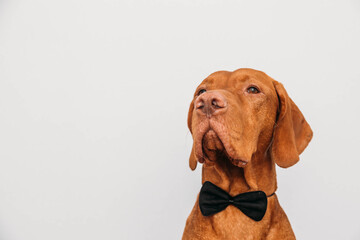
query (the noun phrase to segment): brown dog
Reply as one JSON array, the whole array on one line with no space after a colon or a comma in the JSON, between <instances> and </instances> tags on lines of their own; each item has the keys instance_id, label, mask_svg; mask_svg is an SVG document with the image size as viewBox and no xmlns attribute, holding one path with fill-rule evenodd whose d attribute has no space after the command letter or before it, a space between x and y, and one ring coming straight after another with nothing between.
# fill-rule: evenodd
<instances>
[{"instance_id":1,"label":"brown dog","mask_svg":"<svg viewBox=\"0 0 360 240\"><path fill-rule=\"evenodd\" d=\"M202 183L209 181L221 188L232 196L246 192L260 190L267 194L267 210L262 220L257 222L246 216L236 207L229 205L226 209L211 216L203 216L199 208L199 197L187 221L182 240L207 239L295 239L291 226L285 213L279 204L276 194L272 195L277 189L275 162L279 167L287 168L297 163L301 154L312 138L312 130L297 107L287 94L282 84L274 80L262 72L251 69L240 69L233 72L221 71L213 73L202 82L197 89L191 102L188 117L188 126L192 134L194 141L189 163L192 170L196 169L197 161L203 163L202 174Z\"/></svg>"}]
</instances>

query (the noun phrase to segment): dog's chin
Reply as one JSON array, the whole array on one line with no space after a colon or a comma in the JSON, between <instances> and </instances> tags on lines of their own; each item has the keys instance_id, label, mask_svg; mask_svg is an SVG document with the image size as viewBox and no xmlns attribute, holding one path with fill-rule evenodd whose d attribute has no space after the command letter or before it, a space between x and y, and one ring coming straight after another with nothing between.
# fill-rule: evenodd
<instances>
[{"instance_id":1,"label":"dog's chin","mask_svg":"<svg viewBox=\"0 0 360 240\"><path fill-rule=\"evenodd\" d=\"M202 139L202 150L204 158L208 160L213 162L224 158L228 159L232 164L238 167L244 167L247 165L248 161L247 161L240 159L235 158L229 154L220 138L216 133L214 130L208 130L204 135Z\"/></svg>"},{"instance_id":2,"label":"dog's chin","mask_svg":"<svg viewBox=\"0 0 360 240\"><path fill-rule=\"evenodd\" d=\"M204 134L202 141L202 146L204 150L213 151L221 151L225 150L224 147L224 146L221 140L215 132L216 131L210 130Z\"/></svg>"}]
</instances>

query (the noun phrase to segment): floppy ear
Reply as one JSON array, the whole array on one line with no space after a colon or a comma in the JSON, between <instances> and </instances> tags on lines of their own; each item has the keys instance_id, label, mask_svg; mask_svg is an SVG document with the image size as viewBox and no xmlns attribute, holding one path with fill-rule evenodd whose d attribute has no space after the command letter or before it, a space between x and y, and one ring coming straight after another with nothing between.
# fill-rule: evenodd
<instances>
[{"instance_id":1,"label":"floppy ear","mask_svg":"<svg viewBox=\"0 0 360 240\"><path fill-rule=\"evenodd\" d=\"M194 148L193 146L192 149L189 159L189 165L191 170L195 170L197 166L197 159L195 155Z\"/></svg>"},{"instance_id":2,"label":"floppy ear","mask_svg":"<svg viewBox=\"0 0 360 240\"><path fill-rule=\"evenodd\" d=\"M189 159L189 165L191 169L191 170L195 170L197 165L197 159L195 155L194 145L193 147L192 145L192 150ZM192 114L194 109L194 105L193 101L192 101L189 108L188 117L187 121L188 127L191 133L192 133Z\"/></svg>"},{"instance_id":3,"label":"floppy ear","mask_svg":"<svg viewBox=\"0 0 360 240\"><path fill-rule=\"evenodd\" d=\"M279 111L277 121L275 125L271 150L271 156L278 166L285 168L292 166L299 161L299 156L303 151L311 140L313 133L301 112L292 100L291 100L282 84L274 80L273 83L279 99Z\"/></svg>"}]
</instances>

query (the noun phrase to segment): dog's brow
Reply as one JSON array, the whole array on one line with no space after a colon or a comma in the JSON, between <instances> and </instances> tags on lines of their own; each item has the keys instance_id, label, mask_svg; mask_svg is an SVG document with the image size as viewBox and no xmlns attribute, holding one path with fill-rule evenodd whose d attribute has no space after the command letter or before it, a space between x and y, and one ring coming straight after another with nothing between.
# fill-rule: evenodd
<instances>
[{"instance_id":1,"label":"dog's brow","mask_svg":"<svg viewBox=\"0 0 360 240\"><path fill-rule=\"evenodd\" d=\"M202 84L200 85L196 88L196 92L197 92L201 89L205 89L207 87L206 84Z\"/></svg>"}]
</instances>

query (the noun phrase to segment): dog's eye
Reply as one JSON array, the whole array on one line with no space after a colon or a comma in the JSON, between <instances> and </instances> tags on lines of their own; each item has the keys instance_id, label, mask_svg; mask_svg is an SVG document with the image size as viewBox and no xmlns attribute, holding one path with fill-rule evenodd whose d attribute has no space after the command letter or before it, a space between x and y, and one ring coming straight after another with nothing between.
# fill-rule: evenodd
<instances>
[{"instance_id":1,"label":"dog's eye","mask_svg":"<svg viewBox=\"0 0 360 240\"><path fill-rule=\"evenodd\" d=\"M248 93L252 94L256 94L260 92L256 87L252 86L248 88L247 91Z\"/></svg>"},{"instance_id":2,"label":"dog's eye","mask_svg":"<svg viewBox=\"0 0 360 240\"><path fill-rule=\"evenodd\" d=\"M204 89L200 89L202 90L199 90L197 95L201 95L203 93L207 91Z\"/></svg>"}]
</instances>

